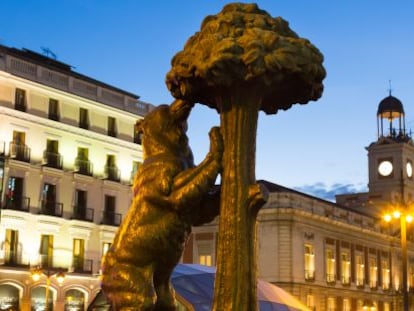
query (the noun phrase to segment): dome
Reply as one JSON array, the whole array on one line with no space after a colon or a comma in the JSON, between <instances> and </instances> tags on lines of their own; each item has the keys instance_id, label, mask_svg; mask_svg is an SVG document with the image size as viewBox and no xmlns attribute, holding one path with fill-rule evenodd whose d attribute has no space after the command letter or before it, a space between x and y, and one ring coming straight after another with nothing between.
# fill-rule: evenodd
<instances>
[{"instance_id":1,"label":"dome","mask_svg":"<svg viewBox=\"0 0 414 311\"><path fill-rule=\"evenodd\" d=\"M377 115L383 117L385 117L389 119L392 119L404 114L404 111L403 106L400 100L395 97L394 98L391 94L389 96L385 98L379 103Z\"/></svg>"}]
</instances>

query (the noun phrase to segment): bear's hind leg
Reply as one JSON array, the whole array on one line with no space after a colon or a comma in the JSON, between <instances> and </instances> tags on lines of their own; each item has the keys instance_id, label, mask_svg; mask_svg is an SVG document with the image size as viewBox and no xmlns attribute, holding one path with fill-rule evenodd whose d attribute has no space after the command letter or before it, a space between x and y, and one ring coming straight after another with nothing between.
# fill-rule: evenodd
<instances>
[{"instance_id":1,"label":"bear's hind leg","mask_svg":"<svg viewBox=\"0 0 414 311\"><path fill-rule=\"evenodd\" d=\"M154 310L155 311L175 311L177 307L176 305L175 294L174 290L170 281L170 277L173 269L166 269L162 269L162 271L156 270L154 273L154 287L156 292L157 298L156 304Z\"/></svg>"}]
</instances>

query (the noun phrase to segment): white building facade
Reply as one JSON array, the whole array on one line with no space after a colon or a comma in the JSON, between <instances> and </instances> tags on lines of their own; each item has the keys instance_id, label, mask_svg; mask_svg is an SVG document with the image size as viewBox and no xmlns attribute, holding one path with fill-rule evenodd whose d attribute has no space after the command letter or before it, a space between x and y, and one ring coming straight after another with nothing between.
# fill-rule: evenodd
<instances>
[{"instance_id":1,"label":"white building facade","mask_svg":"<svg viewBox=\"0 0 414 311\"><path fill-rule=\"evenodd\" d=\"M84 310L99 290L99 273L101 256L110 245L117 229L127 211L132 197L131 186L132 178L142 160L142 151L139 134L135 130L135 122L151 110L152 106L139 100L138 96L77 73L72 70L70 66L28 50L21 50L0 46L0 200L1 204L0 225L0 310L43 310L46 294L49 299L49 310ZM43 273L39 280L33 282L32 273L37 269ZM65 276L63 283L59 285L55 276L63 271Z\"/></svg>"}]
</instances>

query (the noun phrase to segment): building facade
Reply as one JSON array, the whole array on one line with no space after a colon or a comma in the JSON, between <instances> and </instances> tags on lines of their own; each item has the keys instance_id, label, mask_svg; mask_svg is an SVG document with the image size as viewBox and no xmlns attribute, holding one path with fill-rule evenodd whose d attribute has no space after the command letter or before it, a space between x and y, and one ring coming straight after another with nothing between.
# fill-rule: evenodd
<instances>
[{"instance_id":1,"label":"building facade","mask_svg":"<svg viewBox=\"0 0 414 311\"><path fill-rule=\"evenodd\" d=\"M43 310L48 296L48 310L84 310L99 290L99 273L101 256L110 245L118 226L128 209L132 197L131 180L143 158L139 134L135 130L136 121L150 111L152 106L139 100L138 96L119 89L75 72L66 64L25 49L21 50L0 46L0 263L0 310ZM58 277L63 273L65 277L63 283L58 284ZM42 273L34 278L34 272Z\"/></svg>"},{"instance_id":2,"label":"building facade","mask_svg":"<svg viewBox=\"0 0 414 311\"><path fill-rule=\"evenodd\" d=\"M387 224L382 217L384 213L399 208L403 215L410 216L414 192L414 181L412 175L412 164L414 160L414 146L411 136L406 133L404 111L401 101L390 95L380 102L377 113L378 139L368 146L368 173L369 177L368 192L337 195L335 203L317 198L267 181L261 181L270 191L269 200L259 213L257 231L258 241L257 248L259 277L275 284L289 291L309 307L319 311L358 311L363 310L394 311L403 310L403 279L407 278L407 287L410 310L414 310L414 257L413 228L407 223L406 261L402 251L401 237L402 229L398 220ZM210 265L215 265L218 227L218 220L210 224L195 228L183 258L184 262L191 262ZM405 277L403 273L404 261L407 268Z\"/></svg>"}]
</instances>

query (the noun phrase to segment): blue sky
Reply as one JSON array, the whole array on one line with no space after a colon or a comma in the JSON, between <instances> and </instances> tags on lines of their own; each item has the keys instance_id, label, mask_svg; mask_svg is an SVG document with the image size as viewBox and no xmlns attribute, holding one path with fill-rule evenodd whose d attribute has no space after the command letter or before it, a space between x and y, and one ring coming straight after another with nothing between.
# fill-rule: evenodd
<instances>
[{"instance_id":1,"label":"blue sky","mask_svg":"<svg viewBox=\"0 0 414 311\"><path fill-rule=\"evenodd\" d=\"M325 191L331 194L337 189L353 191L366 188L368 173L366 147L377 138L376 113L379 101L388 95L390 79L393 94L403 102L406 114L407 128L414 128L414 18L414 2L398 0L392 2L381 0L348 1L271 0L255 2L273 16L281 16L290 23L290 27L302 37L308 38L325 56L324 65L327 71L324 94L320 100L273 115L260 114L257 137L256 177L324 196ZM218 13L228 1L210 0L120 1L98 0L10 0L0 2L0 44L18 48L26 48L42 53L42 48L48 48L56 54L58 60L72 65L76 71L141 96L142 100L156 105L171 102L172 98L165 85L165 74L169 71L171 58L182 49L187 39L198 30L205 15ZM208 129L219 122L216 112L199 104L193 111L189 123L189 137L197 162L201 161L208 149Z\"/></svg>"}]
</instances>

